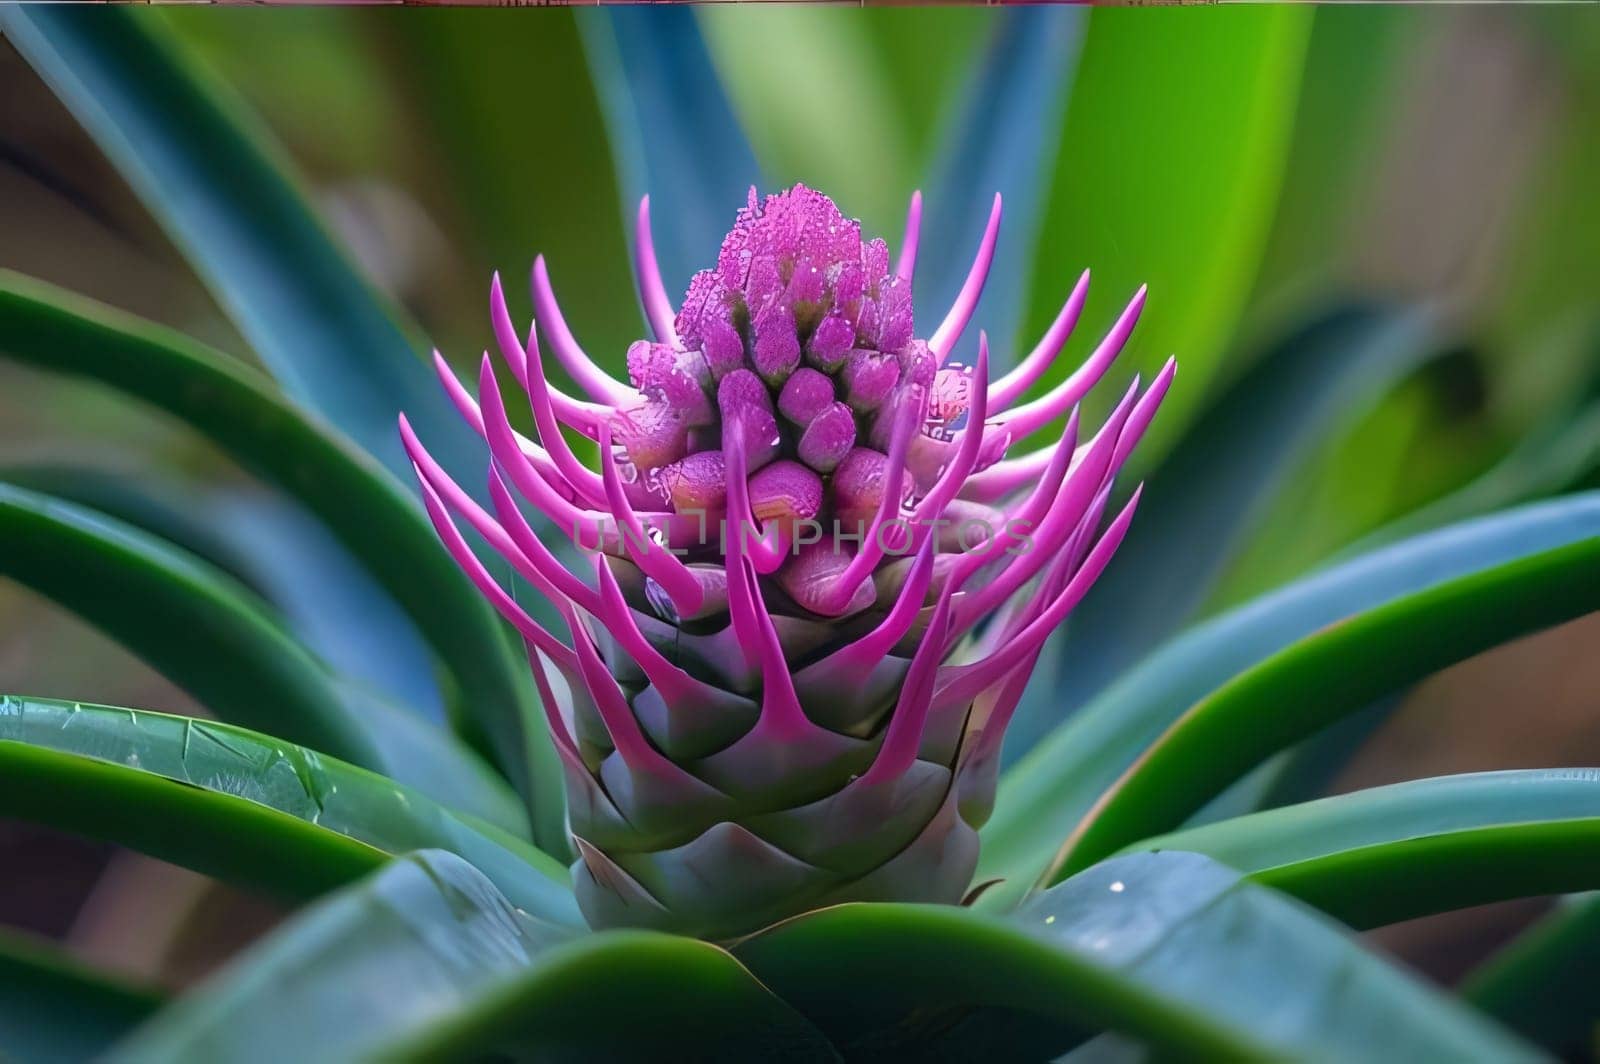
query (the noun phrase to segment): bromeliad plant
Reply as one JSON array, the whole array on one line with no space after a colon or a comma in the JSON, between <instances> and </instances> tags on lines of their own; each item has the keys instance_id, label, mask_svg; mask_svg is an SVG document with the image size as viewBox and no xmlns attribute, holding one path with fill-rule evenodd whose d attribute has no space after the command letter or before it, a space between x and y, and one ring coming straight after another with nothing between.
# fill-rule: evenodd
<instances>
[{"instance_id":1,"label":"bromeliad plant","mask_svg":"<svg viewBox=\"0 0 1600 1064\"><path fill-rule=\"evenodd\" d=\"M1136 383L1094 438L1075 451L1077 411L1058 445L1005 461L1007 447L1069 411L1109 368L1138 319L1142 290L1083 368L1034 401L1015 402L1058 356L1083 308L1087 274L1038 348L1011 373L990 385L986 340L970 369L945 363L978 303L999 231L999 198L960 298L928 340L916 339L911 295L922 208L914 197L898 264L825 196L802 186L760 201L753 189L713 268L698 273L675 316L660 280L643 202L637 239L642 299L657 338L628 350L629 385L606 376L577 345L561 318L542 260L534 266L533 295L543 333L589 400L569 398L547 381L536 332L520 344L497 279L491 294L496 339L531 403L540 441L517 438L486 355L476 403L439 357L442 384L491 449L492 518L456 484L401 422L431 518L454 559L524 637L566 779L576 898L591 927L641 926L724 940L839 900L960 902L973 879L980 828L992 807L1001 738L1043 643L1104 569L1128 525L1138 495L1099 533L1114 475L1149 423L1174 374L1172 361L1142 396ZM526 613L476 558L447 511L454 509L559 610L570 648ZM506 482L596 560L592 583L569 574L523 517ZM562 435L566 425L600 444L601 473L580 465ZM565 682L557 696L545 663Z\"/></svg>"},{"instance_id":2,"label":"bromeliad plant","mask_svg":"<svg viewBox=\"0 0 1600 1064\"><path fill-rule=\"evenodd\" d=\"M1471 979L1460 1000L1428 987L1359 944L1356 929L1512 896L1595 888L1600 785L1591 771L1450 776L1305 802L1328 748L1308 740L1419 678L1503 641L1594 611L1600 600L1600 497L1576 494L1413 536L1331 566L1170 640L1073 705L1052 635L1093 585L1152 558L1209 556L1181 500L1242 496L1229 446L1198 447L1219 424L1253 456L1249 423L1281 416L1270 383L1310 350L1360 367L1417 338L1413 317L1352 310L1320 322L1240 382L1152 474L1146 507L1113 481L1166 395L1173 367L1130 389L1080 445L1075 405L1109 370L1140 316L1142 290L1076 372L1052 368L1086 303L1085 277L1035 351L1002 374L984 340L971 367L952 360L996 250L998 202L953 309L931 332L913 315L919 201L896 262L820 194L801 187L750 203L675 313L656 268L643 207L635 255L653 340L628 349L626 384L586 357L564 323L541 262L533 275L534 329L519 332L498 281L491 290L491 329L508 373L530 400L533 435L520 436L487 355L473 396L439 360L440 390L274 169L143 18L10 7L5 30L127 173L294 397L196 342L11 274L0 283L0 352L116 387L185 421L318 519L370 579L360 617L376 627L399 607L437 663L448 723L352 678L340 645L309 641L265 602L298 602L288 578L150 491L74 469L18 467L0 488L0 571L90 619L188 689L224 722L24 697L0 699L0 808L14 816L116 842L307 906L201 986L169 1003L7 938L0 942L0 1053L27 1059L1050 1059L1065 1053L1230 1059L1525 1059L1581 1041L1594 1010L1561 994L1592 964L1592 913L1580 905ZM1058 70L1046 11L1008 21L989 60L1010 74ZM1003 771L1002 732L1024 710L1060 723ZM966 129L1004 158L1028 130L979 122ZM546 349L587 397L570 396L546 373ZM979 78L992 91L1038 92L1037 79ZM1058 443L1024 452L1025 437L1064 419ZM679 35L660 61L695 64L677 11ZM1097 620L1067 633L1078 646L1117 624ZM409 652L373 638L359 661ZM321 576L316 602L334 604L346 589ZM417 475L422 507L395 474Z\"/></svg>"}]
</instances>

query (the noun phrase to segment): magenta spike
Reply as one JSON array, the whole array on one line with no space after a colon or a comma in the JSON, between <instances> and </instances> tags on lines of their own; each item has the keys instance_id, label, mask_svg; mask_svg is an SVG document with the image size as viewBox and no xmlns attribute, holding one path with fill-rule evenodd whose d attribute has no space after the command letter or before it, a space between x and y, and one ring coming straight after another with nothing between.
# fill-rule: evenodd
<instances>
[{"instance_id":1,"label":"magenta spike","mask_svg":"<svg viewBox=\"0 0 1600 1064\"><path fill-rule=\"evenodd\" d=\"M740 415L735 413L724 424L724 451L727 473L726 534L749 556L756 573L764 575L776 572L788 558L792 540L778 533L773 536L774 542L769 542L767 530L757 521L750 503L745 447L746 430ZM757 531L753 539L748 534Z\"/></svg>"},{"instance_id":2,"label":"magenta spike","mask_svg":"<svg viewBox=\"0 0 1600 1064\"><path fill-rule=\"evenodd\" d=\"M1063 414L1083 397L1112 364L1125 345L1138 320L1145 302L1147 287L1141 286L1101 343L1078 370L1046 394L997 418L997 423L1010 431L1014 439L1020 439Z\"/></svg>"},{"instance_id":3,"label":"magenta spike","mask_svg":"<svg viewBox=\"0 0 1600 1064\"><path fill-rule=\"evenodd\" d=\"M669 549L651 539L627 498L613 461L609 460L611 445L609 427L601 427L601 450L604 488L614 517L621 526L619 532L624 550L646 574L660 584L681 617L698 612L703 600L703 589L685 564Z\"/></svg>"},{"instance_id":4,"label":"magenta spike","mask_svg":"<svg viewBox=\"0 0 1600 1064\"><path fill-rule=\"evenodd\" d=\"M519 339L506 303L500 276L497 270L493 275L490 294L490 310L493 331L501 351L515 378L525 390L528 386L529 374L524 346Z\"/></svg>"},{"instance_id":5,"label":"magenta spike","mask_svg":"<svg viewBox=\"0 0 1600 1064\"><path fill-rule=\"evenodd\" d=\"M1023 361L990 387L990 402L996 411L1004 410L1027 390L1054 362L1075 328L1085 304L1090 277L1089 271L1085 270L1052 324L1036 346ZM1081 367L1073 376L1084 372Z\"/></svg>"},{"instance_id":6,"label":"magenta spike","mask_svg":"<svg viewBox=\"0 0 1600 1064\"><path fill-rule=\"evenodd\" d=\"M1049 510L1033 530L1031 547L991 581L965 598L958 608L954 629L959 635L1006 599L1060 554L1100 490L1116 471L1113 460L1120 437L1130 415L1137 392L1131 389L1092 442L1083 462L1071 470L1062 489L1052 502ZM979 564L961 567L951 581L959 585L983 564L983 556L975 556Z\"/></svg>"},{"instance_id":7,"label":"magenta spike","mask_svg":"<svg viewBox=\"0 0 1600 1064\"><path fill-rule=\"evenodd\" d=\"M738 641L748 660L750 656L749 646L753 644L762 679L761 725L773 729L774 736L797 738L815 729L804 714L775 627L759 597L756 575L751 567L748 555L737 546L740 537L735 536L726 561L730 610Z\"/></svg>"},{"instance_id":8,"label":"magenta spike","mask_svg":"<svg viewBox=\"0 0 1600 1064\"><path fill-rule=\"evenodd\" d=\"M591 698L617 753L633 772L663 773L676 776L684 772L649 743L621 688L602 661L587 629L568 607L562 611L572 636L578 667L583 679L583 685Z\"/></svg>"},{"instance_id":9,"label":"magenta spike","mask_svg":"<svg viewBox=\"0 0 1600 1064\"><path fill-rule=\"evenodd\" d=\"M544 545L526 521L497 469L491 464L488 479L490 497L501 527L517 547L520 559L509 559L522 575L549 599L567 598L592 613L598 605L594 591L568 570Z\"/></svg>"},{"instance_id":10,"label":"magenta spike","mask_svg":"<svg viewBox=\"0 0 1600 1064\"><path fill-rule=\"evenodd\" d=\"M870 786L898 779L914 762L922 740L933 699L933 694L950 614L951 589L948 583L940 596L926 633L913 658L891 717L882 746L861 781L863 785Z\"/></svg>"},{"instance_id":11,"label":"magenta spike","mask_svg":"<svg viewBox=\"0 0 1600 1064\"><path fill-rule=\"evenodd\" d=\"M1078 456L1075 452L1079 424L1079 410L1075 406L1069 415L1067 427L1058 443L1018 458L1002 461L969 477L958 493L958 498L979 503L992 504L1009 497L1025 486L1034 485L1035 489L1030 498L1037 494L1039 486L1051 482L1052 470L1057 479Z\"/></svg>"},{"instance_id":12,"label":"magenta spike","mask_svg":"<svg viewBox=\"0 0 1600 1064\"><path fill-rule=\"evenodd\" d=\"M920 414L921 398L907 392L901 397L883 481L883 494L871 522L864 532L856 553L840 577L831 595L824 600L825 612L834 613L845 608L854 596L857 585L871 574L886 553L887 541L880 531L888 520L899 518L906 468L906 454Z\"/></svg>"},{"instance_id":13,"label":"magenta spike","mask_svg":"<svg viewBox=\"0 0 1600 1064\"><path fill-rule=\"evenodd\" d=\"M632 396L632 389L608 375L591 360L576 342L562 316L551 287L544 259L542 254L535 259L532 275L532 293L536 320L550 342L554 353L569 375L593 400L607 406L621 406Z\"/></svg>"},{"instance_id":14,"label":"magenta spike","mask_svg":"<svg viewBox=\"0 0 1600 1064\"><path fill-rule=\"evenodd\" d=\"M538 472L555 491L570 502L592 508L604 505L600 497L581 490L564 477L544 447L519 433L514 433L518 447ZM448 397L461 416L480 437L487 440L486 428L477 402L459 381L443 357L435 349L434 366Z\"/></svg>"},{"instance_id":15,"label":"magenta spike","mask_svg":"<svg viewBox=\"0 0 1600 1064\"><path fill-rule=\"evenodd\" d=\"M895 601L894 605L875 628L825 658L828 673L842 675L847 683L861 683L902 639L919 616L934 574L935 539L931 536L924 539Z\"/></svg>"},{"instance_id":16,"label":"magenta spike","mask_svg":"<svg viewBox=\"0 0 1600 1064\"><path fill-rule=\"evenodd\" d=\"M1031 678L1041 651L1036 651L1006 675L1001 685L993 693L993 705L970 752L965 755L969 763L995 754L1008 725Z\"/></svg>"},{"instance_id":17,"label":"magenta spike","mask_svg":"<svg viewBox=\"0 0 1600 1064\"><path fill-rule=\"evenodd\" d=\"M649 208L649 196L645 194L641 199L637 216L634 252L635 272L641 300L647 320L657 341L677 347L681 346L674 326L675 312L664 286L654 250Z\"/></svg>"},{"instance_id":18,"label":"magenta spike","mask_svg":"<svg viewBox=\"0 0 1600 1064\"><path fill-rule=\"evenodd\" d=\"M1176 359L1170 356L1150 387L1137 403L1121 435L1112 464L1114 469L1120 467L1140 441L1149 425L1156 415L1168 391L1177 369Z\"/></svg>"},{"instance_id":19,"label":"magenta spike","mask_svg":"<svg viewBox=\"0 0 1600 1064\"><path fill-rule=\"evenodd\" d=\"M560 714L559 705L537 650L529 644L527 656L538 696L546 719L546 723L560 757L570 771L587 772L587 767L583 761L569 727ZM572 672L576 681L576 661L574 656Z\"/></svg>"},{"instance_id":20,"label":"magenta spike","mask_svg":"<svg viewBox=\"0 0 1600 1064\"><path fill-rule=\"evenodd\" d=\"M1062 623L1100 575L1122 541L1142 493L1142 484L1102 536L1061 594L1025 628L992 655L979 661L947 669L933 699L941 708L969 701L1036 650L1056 627Z\"/></svg>"},{"instance_id":21,"label":"magenta spike","mask_svg":"<svg viewBox=\"0 0 1600 1064\"><path fill-rule=\"evenodd\" d=\"M551 488L541 477L537 476L516 445L515 436L509 424L500 390L492 372L480 373L480 403L491 453L520 493L559 527L575 543L582 546L582 535L588 533L595 550L605 538L604 522L609 515L577 507Z\"/></svg>"},{"instance_id":22,"label":"magenta spike","mask_svg":"<svg viewBox=\"0 0 1600 1064\"><path fill-rule=\"evenodd\" d=\"M955 302L944 320L927 342L940 364L947 358L974 313L983 289L992 261L1000 223L1002 208L1001 196L996 193L989 220L973 264Z\"/></svg>"},{"instance_id":23,"label":"magenta spike","mask_svg":"<svg viewBox=\"0 0 1600 1064\"><path fill-rule=\"evenodd\" d=\"M572 666L576 663L570 650L527 614L493 578L472 551L449 515L444 504L420 466L414 465L429 516L444 547L471 582L526 639L559 665Z\"/></svg>"},{"instance_id":24,"label":"magenta spike","mask_svg":"<svg viewBox=\"0 0 1600 1064\"><path fill-rule=\"evenodd\" d=\"M643 671L669 708L699 694L700 684L679 666L668 660L643 636L605 557L597 556L595 560L600 593L597 609L591 611L602 626Z\"/></svg>"},{"instance_id":25,"label":"magenta spike","mask_svg":"<svg viewBox=\"0 0 1600 1064\"><path fill-rule=\"evenodd\" d=\"M448 500L450 507L465 516L469 523L496 551L509 560L520 555L520 551L504 529L465 492L443 469L420 442L406 417L403 413L398 419L403 447L413 464L432 489Z\"/></svg>"},{"instance_id":26,"label":"magenta spike","mask_svg":"<svg viewBox=\"0 0 1600 1064\"><path fill-rule=\"evenodd\" d=\"M922 210L922 195L919 189L913 192L909 202L902 246L895 270L896 276L903 282L909 285L913 282L919 242Z\"/></svg>"},{"instance_id":27,"label":"magenta spike","mask_svg":"<svg viewBox=\"0 0 1600 1064\"><path fill-rule=\"evenodd\" d=\"M526 392L540 441L565 479L589 497L603 496L603 487L599 476L579 461L564 437L551 401L550 394L539 348L536 342L527 347L529 382ZM493 379L491 366L486 358L480 369L480 393L484 374Z\"/></svg>"}]
</instances>

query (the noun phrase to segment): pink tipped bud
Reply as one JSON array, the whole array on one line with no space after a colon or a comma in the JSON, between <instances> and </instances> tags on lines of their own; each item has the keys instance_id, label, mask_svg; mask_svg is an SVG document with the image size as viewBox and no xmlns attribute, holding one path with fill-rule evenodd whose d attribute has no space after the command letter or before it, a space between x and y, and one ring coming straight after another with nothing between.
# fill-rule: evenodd
<instances>
[{"instance_id":1,"label":"pink tipped bud","mask_svg":"<svg viewBox=\"0 0 1600 1064\"><path fill-rule=\"evenodd\" d=\"M835 586L849 564L851 556L838 550L835 545L824 541L803 545L778 573L777 583L798 605L814 613L838 617L849 616L871 607L876 600L876 591L871 581L862 581L846 604L838 609L829 601L835 590Z\"/></svg>"},{"instance_id":2,"label":"pink tipped bud","mask_svg":"<svg viewBox=\"0 0 1600 1064\"><path fill-rule=\"evenodd\" d=\"M721 379L718 390L718 403L722 413L724 435L735 430L742 432L748 470L756 470L777 457L781 440L769 393L757 375L748 369L739 369Z\"/></svg>"},{"instance_id":3,"label":"pink tipped bud","mask_svg":"<svg viewBox=\"0 0 1600 1064\"><path fill-rule=\"evenodd\" d=\"M719 318L706 321L702 327L703 344L702 348L704 359L713 378L719 380L728 374L744 366L744 343L737 330L729 320Z\"/></svg>"},{"instance_id":4,"label":"pink tipped bud","mask_svg":"<svg viewBox=\"0 0 1600 1064\"><path fill-rule=\"evenodd\" d=\"M840 311L836 310L824 317L814 330L806 349L806 357L811 364L828 373L836 372L841 367L855 344L855 331L849 320Z\"/></svg>"},{"instance_id":5,"label":"pink tipped bud","mask_svg":"<svg viewBox=\"0 0 1600 1064\"><path fill-rule=\"evenodd\" d=\"M819 474L792 460L781 460L772 463L750 476L748 483L752 515L760 522L774 521L789 522L814 519L821 509L823 486Z\"/></svg>"},{"instance_id":6,"label":"pink tipped bud","mask_svg":"<svg viewBox=\"0 0 1600 1064\"><path fill-rule=\"evenodd\" d=\"M759 375L769 384L775 387L781 385L798 366L800 359L800 349L795 318L792 309L780 303L773 303L763 308L756 318L754 324L755 339L753 345L752 360Z\"/></svg>"},{"instance_id":7,"label":"pink tipped bud","mask_svg":"<svg viewBox=\"0 0 1600 1064\"><path fill-rule=\"evenodd\" d=\"M687 451L687 427L679 416L666 404L647 400L627 409L617 411L611 426L613 437L625 452L629 462L639 470L655 469L681 459Z\"/></svg>"},{"instance_id":8,"label":"pink tipped bud","mask_svg":"<svg viewBox=\"0 0 1600 1064\"><path fill-rule=\"evenodd\" d=\"M692 453L663 471L672 506L679 513L699 512L709 514L721 513L726 507L726 471L724 457L720 450L711 450Z\"/></svg>"},{"instance_id":9,"label":"pink tipped bud","mask_svg":"<svg viewBox=\"0 0 1600 1064\"><path fill-rule=\"evenodd\" d=\"M856 439L856 427L853 413L845 403L834 402L823 412L812 420L803 433L798 444L798 456L802 462L821 473L832 472L853 447Z\"/></svg>"},{"instance_id":10,"label":"pink tipped bud","mask_svg":"<svg viewBox=\"0 0 1600 1064\"><path fill-rule=\"evenodd\" d=\"M896 357L864 349L855 349L847 356L842 375L847 401L858 413L867 413L878 409L892 392L900 377L900 363Z\"/></svg>"},{"instance_id":11,"label":"pink tipped bud","mask_svg":"<svg viewBox=\"0 0 1600 1064\"><path fill-rule=\"evenodd\" d=\"M648 399L664 404L674 410L687 426L708 425L714 418L714 409L704 389L710 381L710 372L702 356L698 353L674 350L669 344L639 341L630 346L626 355L630 380Z\"/></svg>"},{"instance_id":12,"label":"pink tipped bud","mask_svg":"<svg viewBox=\"0 0 1600 1064\"><path fill-rule=\"evenodd\" d=\"M808 367L802 367L794 372L783 387L778 400L779 411L790 421L802 427L808 425L833 403L835 393L833 381L822 373Z\"/></svg>"},{"instance_id":13,"label":"pink tipped bud","mask_svg":"<svg viewBox=\"0 0 1600 1064\"><path fill-rule=\"evenodd\" d=\"M836 514L841 524L850 527L870 521L880 505L888 466L888 457L882 452L864 447L855 447L848 452L835 469L832 481Z\"/></svg>"}]
</instances>

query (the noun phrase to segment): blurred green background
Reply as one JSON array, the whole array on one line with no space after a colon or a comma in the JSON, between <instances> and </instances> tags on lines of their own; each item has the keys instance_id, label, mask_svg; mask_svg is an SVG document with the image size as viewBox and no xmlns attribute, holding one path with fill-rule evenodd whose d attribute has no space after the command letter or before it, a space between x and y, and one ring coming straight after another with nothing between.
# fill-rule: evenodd
<instances>
[{"instance_id":1,"label":"blurred green background","mask_svg":"<svg viewBox=\"0 0 1600 1064\"><path fill-rule=\"evenodd\" d=\"M1099 9L1085 16L1059 91L1059 132L1019 162L1039 168L1038 223L1004 230L1022 268L995 299L1020 309L1018 334L979 314L1004 359L1031 347L1083 267L1095 271L1090 303L1068 354L1085 353L1138 284L1150 283L1150 303L1126 362L1147 371L1177 353L1180 380L1139 460L1154 469L1223 396L1236 423L1273 414L1323 427L1258 444L1284 467L1281 488L1239 517L1250 534L1216 552L1220 573L1197 615L1236 603L1370 538L1600 481L1600 22L1578 7L1361 7L1149 11ZM518 314L528 309L522 282L535 252L546 254L570 323L589 351L615 367L644 327L632 289L620 183L604 93L590 72L597 45L591 11L163 9L157 12L293 160L325 218L376 285L404 306L457 366L470 365L489 338L483 300L491 270L503 271ZM696 12L712 61L698 76L721 81L770 186L803 180L827 191L871 230L897 240L907 196L949 165L939 147L983 58L992 9L706 8ZM0 44L0 264L172 325L249 360L251 352L91 141L9 45ZM1348 779L1365 784L1449 769L1600 760L1593 675L1580 672L1597 635L1592 619L1438 677L1385 730ZM81 461L120 470L177 469L194 482L250 492L238 470L166 420L93 388L0 363L0 463L13 469ZM0 585L0 689L196 713L194 702L85 625L10 585ZM125 905L130 892L91 887L110 854L44 835L12 840L58 854L51 882L10 881L0 919L25 911L34 925L136 968L148 954L95 905ZM1295 361L1297 329L1334 308L1374 302L1427 316L1429 338L1376 372L1336 373L1340 350ZM1273 411L1245 385L1280 368L1341 383L1331 412ZM1438 691L1503 688L1536 709L1512 725ZM119 854L110 873L135 883L189 875ZM965 265L973 247L924 244L921 256ZM968 211L974 233L988 202L930 204L930 211ZM1413 956L1448 971L1449 947ZM1454 714L1440 754L1439 705ZM184 977L170 949L165 975Z\"/></svg>"}]
</instances>

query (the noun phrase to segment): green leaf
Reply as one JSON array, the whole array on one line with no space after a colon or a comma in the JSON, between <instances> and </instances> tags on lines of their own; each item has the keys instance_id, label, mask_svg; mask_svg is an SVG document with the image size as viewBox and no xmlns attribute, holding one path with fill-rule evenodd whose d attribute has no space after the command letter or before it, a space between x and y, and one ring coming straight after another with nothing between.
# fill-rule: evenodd
<instances>
[{"instance_id":1,"label":"green leaf","mask_svg":"<svg viewBox=\"0 0 1600 1064\"><path fill-rule=\"evenodd\" d=\"M1184 711L1236 675L1325 626L1388 603L1403 602L1428 590L1567 543L1594 539L1600 530L1600 492L1528 506L1430 533L1320 571L1206 623L1165 645L1101 694L1002 777L995 814L984 830L979 877L1004 876L1009 882L983 895L981 906L1012 903L1049 864L1073 827L1088 814L1100 797Z\"/></svg>"},{"instance_id":2,"label":"green leaf","mask_svg":"<svg viewBox=\"0 0 1600 1064\"><path fill-rule=\"evenodd\" d=\"M787 922L734 947L753 972L845 1049L914 1053L937 1049L961 1060L986 1051L995 1059L1046 1059L1102 1029L1123 1031L1150 1045L1159 1059L1274 1060L1408 1059L1503 1060L1536 1056L1496 1029L1368 952L1330 920L1199 855L1171 853L1117 857L1035 897L1009 920L954 907L860 904L832 907Z\"/></svg>"},{"instance_id":3,"label":"green leaf","mask_svg":"<svg viewBox=\"0 0 1600 1064\"><path fill-rule=\"evenodd\" d=\"M392 600L319 522L288 500L250 488L212 485L171 471L132 467L125 462L44 461L0 465L0 481L86 506L174 544L232 576L274 607L288 629L336 674L442 724L443 713L429 649Z\"/></svg>"},{"instance_id":4,"label":"green leaf","mask_svg":"<svg viewBox=\"0 0 1600 1064\"><path fill-rule=\"evenodd\" d=\"M408 120L435 150L433 161L447 177L437 208L449 219L462 218L449 232L471 234L477 253L466 255L469 270L483 271L466 279L468 291L486 291L491 267L501 269L513 314L528 298L526 280L534 253L546 255L568 324L598 364L620 378L626 374L625 353L630 342L644 336L642 316L626 312L633 288L627 248L638 202L621 203L604 121L572 10L545 11L537 19L507 18L498 10L413 10L403 19L383 19L381 42L393 44L391 86L411 89ZM558 100L561 106L509 107L510 100ZM478 299L475 333L483 336L487 322Z\"/></svg>"},{"instance_id":5,"label":"green leaf","mask_svg":"<svg viewBox=\"0 0 1600 1064\"><path fill-rule=\"evenodd\" d=\"M1009 8L995 14L993 28L964 91L955 98L960 109L948 116L930 189L922 240L929 253L918 258L917 303L934 319L955 301L971 262L962 250L977 248L993 195L1003 195L1004 224L977 320L997 342L990 371L997 374L1017 362L1020 325L1026 306L1027 282L1063 131L1063 118L1083 36L1086 13L1063 7ZM961 343L975 353L976 330Z\"/></svg>"},{"instance_id":6,"label":"green leaf","mask_svg":"<svg viewBox=\"0 0 1600 1064\"><path fill-rule=\"evenodd\" d=\"M223 718L281 733L284 737L371 768L383 763L365 725L342 699L324 668L283 630L243 588L204 563L144 533L89 509L0 483L0 572L84 618L134 652Z\"/></svg>"},{"instance_id":7,"label":"green leaf","mask_svg":"<svg viewBox=\"0 0 1600 1064\"><path fill-rule=\"evenodd\" d=\"M130 986L86 969L60 951L0 929L0 1035L0 1048L5 1060L26 1064L73 1064L96 1057L112 1043L153 1013L163 1001L156 991Z\"/></svg>"},{"instance_id":8,"label":"green leaf","mask_svg":"<svg viewBox=\"0 0 1600 1064\"><path fill-rule=\"evenodd\" d=\"M1065 299L1063 288L1086 267L1095 273L1074 350L1087 350L1142 282L1150 285L1150 300L1123 369L1153 369L1175 352L1183 371L1144 449L1157 454L1198 408L1250 293L1274 209L1291 132L1311 11L1291 8L1233 9L1221 12L1176 11L1159 20L1145 19L1140 12L1103 8L1091 13L1034 266L1029 335L1041 335ZM1064 357L1054 379L1065 377L1072 360Z\"/></svg>"},{"instance_id":9,"label":"green leaf","mask_svg":"<svg viewBox=\"0 0 1600 1064\"><path fill-rule=\"evenodd\" d=\"M464 713L494 737L499 762L531 802L536 842L556 853L566 849L561 774L522 665L513 656L501 625L443 552L415 500L379 466L280 397L253 372L176 333L13 274L0 272L0 352L29 364L98 381L151 404L186 422L255 474L306 504L394 597L451 670Z\"/></svg>"},{"instance_id":10,"label":"green leaf","mask_svg":"<svg viewBox=\"0 0 1600 1064\"><path fill-rule=\"evenodd\" d=\"M295 898L313 897L371 871L389 855L421 847L447 848L472 862L521 908L556 922L580 922L561 865L513 836L445 809L407 786L276 738L222 724L136 710L0 696L0 805L10 816L112 841L234 883Z\"/></svg>"},{"instance_id":11,"label":"green leaf","mask_svg":"<svg viewBox=\"0 0 1600 1064\"><path fill-rule=\"evenodd\" d=\"M718 245L761 174L713 66L693 10L667 7L613 8L575 13L618 167L629 231L642 195L650 195L655 247L668 293L684 292L694 270L714 264Z\"/></svg>"},{"instance_id":12,"label":"green leaf","mask_svg":"<svg viewBox=\"0 0 1600 1064\"><path fill-rule=\"evenodd\" d=\"M1467 976L1458 989L1464 999L1496 1020L1566 1059L1582 1059L1591 1052L1600 1023L1600 897L1585 895L1559 901L1557 908Z\"/></svg>"},{"instance_id":13,"label":"green leaf","mask_svg":"<svg viewBox=\"0 0 1600 1064\"><path fill-rule=\"evenodd\" d=\"M182 53L159 19L148 12L10 6L0 11L0 27L122 173L285 389L403 476L410 471L395 431L395 416L404 409L447 465L460 472L481 469L481 451L437 387L406 329L343 255L302 197L284 161L224 83Z\"/></svg>"},{"instance_id":14,"label":"green leaf","mask_svg":"<svg viewBox=\"0 0 1600 1064\"><path fill-rule=\"evenodd\" d=\"M325 900L240 956L205 987L161 1015L111 1055L116 1061L327 1061L361 1059L646 1059L682 1050L700 1059L772 1059L774 1051L826 1050L813 1031L720 949L693 940L640 931L579 937L521 914L474 867L446 853L424 851L392 862L376 875Z\"/></svg>"},{"instance_id":15,"label":"green leaf","mask_svg":"<svg viewBox=\"0 0 1600 1064\"><path fill-rule=\"evenodd\" d=\"M1113 564L1072 617L1052 709L1082 704L1159 643L1183 628L1252 528L1274 492L1333 429L1367 407L1437 349L1430 312L1349 305L1318 316L1269 350L1205 409L1146 482L1146 499ZM1036 734L1042 734L1056 718L1035 721ZM1015 746L1019 753L1028 749L1024 731Z\"/></svg>"},{"instance_id":16,"label":"green leaf","mask_svg":"<svg viewBox=\"0 0 1600 1064\"><path fill-rule=\"evenodd\" d=\"M1289 647L1238 676L1186 711L1099 802L1093 815L1066 844L1059 867L1069 874L1136 840L1173 828L1243 773L1277 751L1431 673L1514 638L1600 609L1600 534L1451 580L1349 617Z\"/></svg>"},{"instance_id":17,"label":"green leaf","mask_svg":"<svg viewBox=\"0 0 1600 1064\"><path fill-rule=\"evenodd\" d=\"M529 834L525 809L519 797L471 749L408 709L393 704L367 685L331 675L323 682L360 726L385 773L416 787L439 803L480 817L525 839ZM224 567L230 576L242 571L255 576L253 591L263 583L276 587L274 571L263 564L259 553L246 557L221 537L229 526L221 518L235 513L227 499L187 497L173 486L147 482L144 474L123 476L101 469L46 465L0 469L0 482L11 480L16 473L30 487L63 489L65 498L141 527L197 554L194 561ZM260 527L286 534L300 532L289 544L305 543L305 527L274 520L274 513L257 505L244 512L260 520ZM186 654L167 654L161 667L175 683L186 683L197 658ZM326 580L352 575L334 566L330 573L327 558L313 553L310 560L323 563L316 571ZM373 626L373 638L387 633L378 620L355 615L347 619L357 627ZM243 597L245 610L258 609L244 596L208 581L226 599ZM325 652L326 644L307 639L302 642ZM297 644L291 654L303 659L307 653ZM313 537L313 546L327 546Z\"/></svg>"},{"instance_id":18,"label":"green leaf","mask_svg":"<svg viewBox=\"0 0 1600 1064\"><path fill-rule=\"evenodd\" d=\"M1203 853L1265 884L1293 895L1352 926L1365 928L1503 899L1600 888L1600 771L1589 769L1539 769L1468 774L1411 781L1320 799L1141 840L1128 850L1176 850Z\"/></svg>"}]
</instances>

